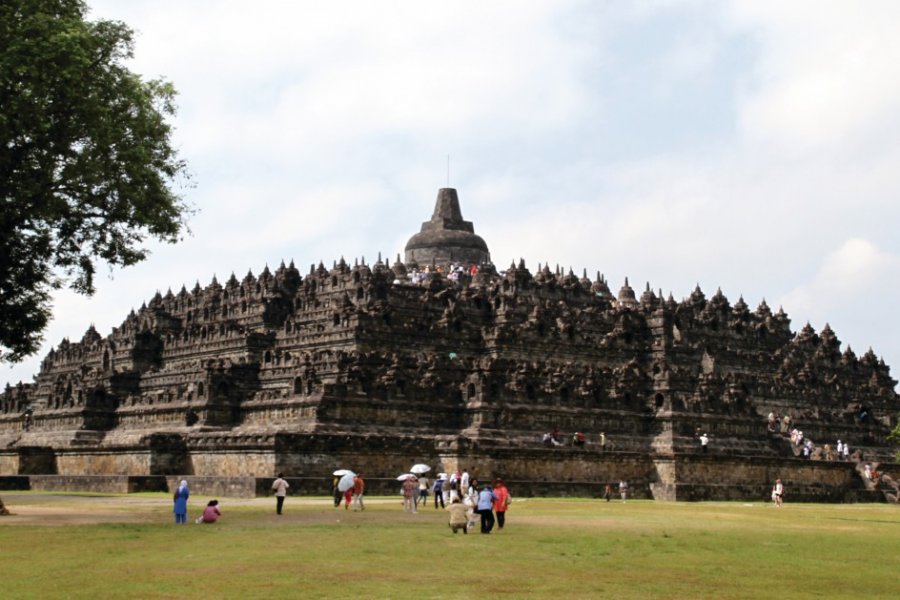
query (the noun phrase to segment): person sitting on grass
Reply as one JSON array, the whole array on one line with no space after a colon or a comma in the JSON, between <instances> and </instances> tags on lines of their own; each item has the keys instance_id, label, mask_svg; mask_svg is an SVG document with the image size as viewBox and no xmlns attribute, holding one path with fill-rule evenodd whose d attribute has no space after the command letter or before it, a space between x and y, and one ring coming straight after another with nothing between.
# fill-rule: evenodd
<instances>
[{"instance_id":1,"label":"person sitting on grass","mask_svg":"<svg viewBox=\"0 0 900 600\"><path fill-rule=\"evenodd\" d=\"M449 508L449 526L453 533L456 534L458 530L462 530L464 534L467 534L468 526L467 528L468 521L467 508L465 504L461 501L459 497L455 497L452 501Z\"/></svg>"},{"instance_id":2,"label":"person sitting on grass","mask_svg":"<svg viewBox=\"0 0 900 600\"><path fill-rule=\"evenodd\" d=\"M206 523L208 524L215 523L221 514L221 513L218 507L218 501L214 499L209 501L201 516L197 521L199 523Z\"/></svg>"}]
</instances>

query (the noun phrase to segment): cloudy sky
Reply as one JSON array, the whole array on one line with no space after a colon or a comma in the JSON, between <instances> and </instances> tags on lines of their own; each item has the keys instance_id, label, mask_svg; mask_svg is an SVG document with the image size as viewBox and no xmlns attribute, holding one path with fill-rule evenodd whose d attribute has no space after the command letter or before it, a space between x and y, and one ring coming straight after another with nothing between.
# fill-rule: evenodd
<instances>
[{"instance_id":1,"label":"cloudy sky","mask_svg":"<svg viewBox=\"0 0 900 600\"><path fill-rule=\"evenodd\" d=\"M533 271L539 262L604 273L615 292L627 276L639 293L646 283L682 299L698 284L710 296L720 287L733 304L741 294L753 308L764 298L773 308L783 305L796 331L809 321L818 332L827 323L859 354L871 347L899 372L900 354L895 307L900 293L900 132L900 2L720 0L616 1L370 1L90 0L91 18L123 20L138 32L133 69L149 78L166 77L179 89L176 141L193 172L195 187L183 191L197 209L190 238L175 246L156 247L147 262L100 279L93 299L61 292L41 356L13 368L3 367L1 381L30 380L44 354L64 337L78 340L92 322L103 336L155 293L260 269L293 259L304 274L313 262L397 254L432 212L437 189L449 184L459 190L463 213L485 240L500 268L521 257Z\"/></svg>"}]
</instances>

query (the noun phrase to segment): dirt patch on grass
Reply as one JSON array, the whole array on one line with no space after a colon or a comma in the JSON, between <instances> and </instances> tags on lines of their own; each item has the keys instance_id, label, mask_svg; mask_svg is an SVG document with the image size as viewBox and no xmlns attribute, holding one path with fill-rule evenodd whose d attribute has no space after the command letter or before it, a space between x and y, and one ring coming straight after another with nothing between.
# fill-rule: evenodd
<instances>
[{"instance_id":1,"label":"dirt patch on grass","mask_svg":"<svg viewBox=\"0 0 900 600\"><path fill-rule=\"evenodd\" d=\"M11 514L0 517L0 525L40 525L51 526L113 524L169 523L173 521L172 500L167 496L121 495L110 496L92 495L25 493L27 494L4 496L4 502ZM275 515L275 498L234 498L220 499L223 515L223 524L229 521L229 511L243 512L242 522L251 514L250 521L258 524L269 522L273 524L302 521L306 524L321 524L353 521L365 518L365 512L359 513L342 508L334 509L331 499L321 498L289 497L285 503L284 516ZM407 515L399 510L400 502L392 499L375 498L366 501L366 505L381 513L379 521L389 514L388 520L416 519L416 515ZM198 517L207 501L205 496L189 502L188 520ZM397 515L392 515L395 504L398 508ZM271 509L270 514L256 509Z\"/></svg>"}]
</instances>

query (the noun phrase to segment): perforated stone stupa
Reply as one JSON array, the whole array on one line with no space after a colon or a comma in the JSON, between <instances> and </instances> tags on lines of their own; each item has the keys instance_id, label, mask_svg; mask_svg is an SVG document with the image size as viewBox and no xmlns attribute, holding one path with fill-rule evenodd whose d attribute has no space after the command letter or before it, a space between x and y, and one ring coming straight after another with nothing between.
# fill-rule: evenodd
<instances>
[{"instance_id":1,"label":"perforated stone stupa","mask_svg":"<svg viewBox=\"0 0 900 600\"><path fill-rule=\"evenodd\" d=\"M626 280L615 295L602 275L592 278L544 265L531 272L522 260L500 271L491 263L487 245L463 219L455 189L441 189L432 218L406 245L405 260L312 265L305 276L292 264L164 294L158 293L104 337L91 326L80 341L64 340L46 356L33 383L7 388L0 398L0 485L40 488L163 489L173 480L188 476L200 490L251 494L279 471L299 480L304 493L327 492L334 468L352 466L385 491L396 492L394 477L417 461L445 470L465 468L480 478L503 476L521 494L599 494L606 481L628 480L634 495L664 499L738 498L765 499L776 476L788 483L792 499L826 500L881 499L877 485L860 477L861 460L877 465L881 473L897 471L885 436L895 425L900 405L888 367L870 350L859 356L841 344L832 328L792 330L786 312L729 300L719 289L709 297L699 288L680 302L646 287L639 298ZM853 455L841 462L829 450L838 439L849 443ZM795 428L813 443L808 456L787 436ZM702 432L710 441L705 453L698 439Z\"/></svg>"}]
</instances>

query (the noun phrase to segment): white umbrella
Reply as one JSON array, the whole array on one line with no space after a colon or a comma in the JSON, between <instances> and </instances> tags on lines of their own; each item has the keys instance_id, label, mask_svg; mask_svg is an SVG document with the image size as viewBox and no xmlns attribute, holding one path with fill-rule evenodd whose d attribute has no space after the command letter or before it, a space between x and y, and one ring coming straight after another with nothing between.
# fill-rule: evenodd
<instances>
[{"instance_id":1,"label":"white umbrella","mask_svg":"<svg viewBox=\"0 0 900 600\"><path fill-rule=\"evenodd\" d=\"M354 479L357 475L353 472L348 470L341 478L338 483L338 489L340 492L344 492L354 487Z\"/></svg>"},{"instance_id":2,"label":"white umbrella","mask_svg":"<svg viewBox=\"0 0 900 600\"><path fill-rule=\"evenodd\" d=\"M346 473L354 473L348 469L339 469L333 472L334 477L335 476L339 476L338 477L348 474Z\"/></svg>"},{"instance_id":3,"label":"white umbrella","mask_svg":"<svg viewBox=\"0 0 900 600\"><path fill-rule=\"evenodd\" d=\"M447 480L448 476L447 473L440 473L436 476L439 478L443 480Z\"/></svg>"},{"instance_id":4,"label":"white umbrella","mask_svg":"<svg viewBox=\"0 0 900 600\"><path fill-rule=\"evenodd\" d=\"M430 466L423 464L415 464L410 468L410 472L416 474L423 474L431 470Z\"/></svg>"},{"instance_id":5,"label":"white umbrella","mask_svg":"<svg viewBox=\"0 0 900 600\"><path fill-rule=\"evenodd\" d=\"M398 482L399 481L405 481L406 479L411 478L416 479L415 475L411 473L406 473L397 477Z\"/></svg>"}]
</instances>

